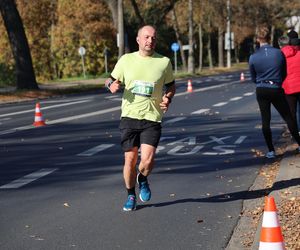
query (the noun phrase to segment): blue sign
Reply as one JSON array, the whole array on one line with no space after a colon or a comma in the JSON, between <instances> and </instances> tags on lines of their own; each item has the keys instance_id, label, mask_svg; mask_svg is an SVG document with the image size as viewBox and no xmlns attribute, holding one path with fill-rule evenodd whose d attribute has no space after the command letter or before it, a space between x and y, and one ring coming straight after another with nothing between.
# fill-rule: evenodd
<instances>
[{"instance_id":1,"label":"blue sign","mask_svg":"<svg viewBox=\"0 0 300 250\"><path fill-rule=\"evenodd\" d=\"M174 43L171 45L171 49L175 52L177 52L179 49L179 44L178 43Z\"/></svg>"}]
</instances>

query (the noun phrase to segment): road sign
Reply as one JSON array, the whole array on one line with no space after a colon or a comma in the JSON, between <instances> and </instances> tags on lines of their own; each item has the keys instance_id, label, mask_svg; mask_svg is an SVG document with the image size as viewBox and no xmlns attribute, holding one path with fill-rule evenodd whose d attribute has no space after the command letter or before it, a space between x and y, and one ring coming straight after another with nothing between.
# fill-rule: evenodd
<instances>
[{"instance_id":1,"label":"road sign","mask_svg":"<svg viewBox=\"0 0 300 250\"><path fill-rule=\"evenodd\" d=\"M81 56L85 55L86 51L87 50L83 47L80 47L78 51Z\"/></svg>"},{"instance_id":2,"label":"road sign","mask_svg":"<svg viewBox=\"0 0 300 250\"><path fill-rule=\"evenodd\" d=\"M174 43L171 45L171 49L175 52L177 52L179 49L179 44L178 43Z\"/></svg>"}]
</instances>

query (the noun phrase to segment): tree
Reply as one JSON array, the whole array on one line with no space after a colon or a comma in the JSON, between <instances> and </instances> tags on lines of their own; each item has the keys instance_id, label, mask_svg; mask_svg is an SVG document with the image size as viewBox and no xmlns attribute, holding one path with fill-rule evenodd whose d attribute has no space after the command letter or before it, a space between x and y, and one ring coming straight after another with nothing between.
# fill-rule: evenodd
<instances>
[{"instance_id":1,"label":"tree","mask_svg":"<svg viewBox=\"0 0 300 250\"><path fill-rule=\"evenodd\" d=\"M10 43L11 48L15 61L16 71L17 89L39 89L36 81L35 74L33 69L32 60L27 40L22 21L16 6L14 0L0 0L0 9L1 13L8 36Z\"/></svg>"},{"instance_id":2,"label":"tree","mask_svg":"<svg viewBox=\"0 0 300 250\"><path fill-rule=\"evenodd\" d=\"M194 57L194 40L193 35L194 37L193 28L193 24L194 26L193 19L193 0L189 0L189 5L188 10L189 16L188 20L189 32L189 44L188 61L188 71L189 73L193 73L195 72Z\"/></svg>"}]
</instances>

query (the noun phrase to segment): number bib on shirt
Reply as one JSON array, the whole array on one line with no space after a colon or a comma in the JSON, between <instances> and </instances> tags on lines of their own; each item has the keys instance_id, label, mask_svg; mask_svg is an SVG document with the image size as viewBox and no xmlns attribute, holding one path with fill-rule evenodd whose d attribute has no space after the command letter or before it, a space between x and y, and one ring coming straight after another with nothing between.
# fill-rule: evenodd
<instances>
[{"instance_id":1,"label":"number bib on shirt","mask_svg":"<svg viewBox=\"0 0 300 250\"><path fill-rule=\"evenodd\" d=\"M134 80L133 82L134 86L132 90L132 94L133 93L137 95L148 97L151 97L152 94L154 89L154 83L141 81L139 80Z\"/></svg>"}]
</instances>

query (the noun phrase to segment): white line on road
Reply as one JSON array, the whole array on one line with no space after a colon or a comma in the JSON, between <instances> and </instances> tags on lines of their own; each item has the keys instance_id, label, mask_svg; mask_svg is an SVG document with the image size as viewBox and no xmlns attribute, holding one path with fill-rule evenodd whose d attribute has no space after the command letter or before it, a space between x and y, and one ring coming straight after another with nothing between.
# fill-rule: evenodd
<instances>
[{"instance_id":1,"label":"white line on road","mask_svg":"<svg viewBox=\"0 0 300 250\"><path fill-rule=\"evenodd\" d=\"M242 97L233 97L235 98L231 98L230 101L236 101L242 99Z\"/></svg>"},{"instance_id":2,"label":"white line on road","mask_svg":"<svg viewBox=\"0 0 300 250\"><path fill-rule=\"evenodd\" d=\"M225 105L229 103L227 102L222 102L215 104L212 106L216 107L220 107Z\"/></svg>"},{"instance_id":3,"label":"white line on road","mask_svg":"<svg viewBox=\"0 0 300 250\"><path fill-rule=\"evenodd\" d=\"M198 114L207 113L211 110L209 109L202 109L195 111L190 114Z\"/></svg>"},{"instance_id":4,"label":"white line on road","mask_svg":"<svg viewBox=\"0 0 300 250\"><path fill-rule=\"evenodd\" d=\"M116 144L103 144L99 145L90 149L79 154L76 155L78 156L91 156L97 153L105 150L109 148L114 146Z\"/></svg>"},{"instance_id":5,"label":"white line on road","mask_svg":"<svg viewBox=\"0 0 300 250\"><path fill-rule=\"evenodd\" d=\"M24 176L5 185L1 186L0 185L0 189L14 189L19 188L36 180L40 178L50 174L57 170L57 168L44 168L46 169L41 169L37 171L30 174Z\"/></svg>"},{"instance_id":6,"label":"white line on road","mask_svg":"<svg viewBox=\"0 0 300 250\"><path fill-rule=\"evenodd\" d=\"M254 94L254 92L248 92L243 95L245 96L250 96Z\"/></svg>"},{"instance_id":7,"label":"white line on road","mask_svg":"<svg viewBox=\"0 0 300 250\"><path fill-rule=\"evenodd\" d=\"M60 123L74 120L88 117L93 116L99 115L115 111L120 110L121 108L119 105L118 107L114 107L109 109L102 110L94 112L68 117L58 119L45 122L48 124L48 125ZM27 130L29 129L36 128L32 125L27 125L29 126L25 126L7 130L5 131L0 132L0 135L9 134L19 131Z\"/></svg>"},{"instance_id":8,"label":"white line on road","mask_svg":"<svg viewBox=\"0 0 300 250\"><path fill-rule=\"evenodd\" d=\"M184 120L188 117L178 117L171 119L164 122L163 123L164 125L169 124L170 124L180 121Z\"/></svg>"},{"instance_id":9,"label":"white line on road","mask_svg":"<svg viewBox=\"0 0 300 250\"><path fill-rule=\"evenodd\" d=\"M200 92L213 89L217 88L221 88L227 86L237 83L241 82L239 81L233 81L235 82L226 83L213 86L202 88L196 89L192 91L195 92ZM175 94L175 97L185 95L189 95L192 93L188 92L183 92Z\"/></svg>"},{"instance_id":10,"label":"white line on road","mask_svg":"<svg viewBox=\"0 0 300 250\"><path fill-rule=\"evenodd\" d=\"M59 107L68 106L81 103L89 102L91 100L80 100L82 101L71 102L62 104L52 105L54 106L43 107L42 110L51 109ZM3 117L16 115L27 113L36 111L34 110L36 109L31 109L29 110L25 110L17 112L9 113L0 115L0 117Z\"/></svg>"}]
</instances>

